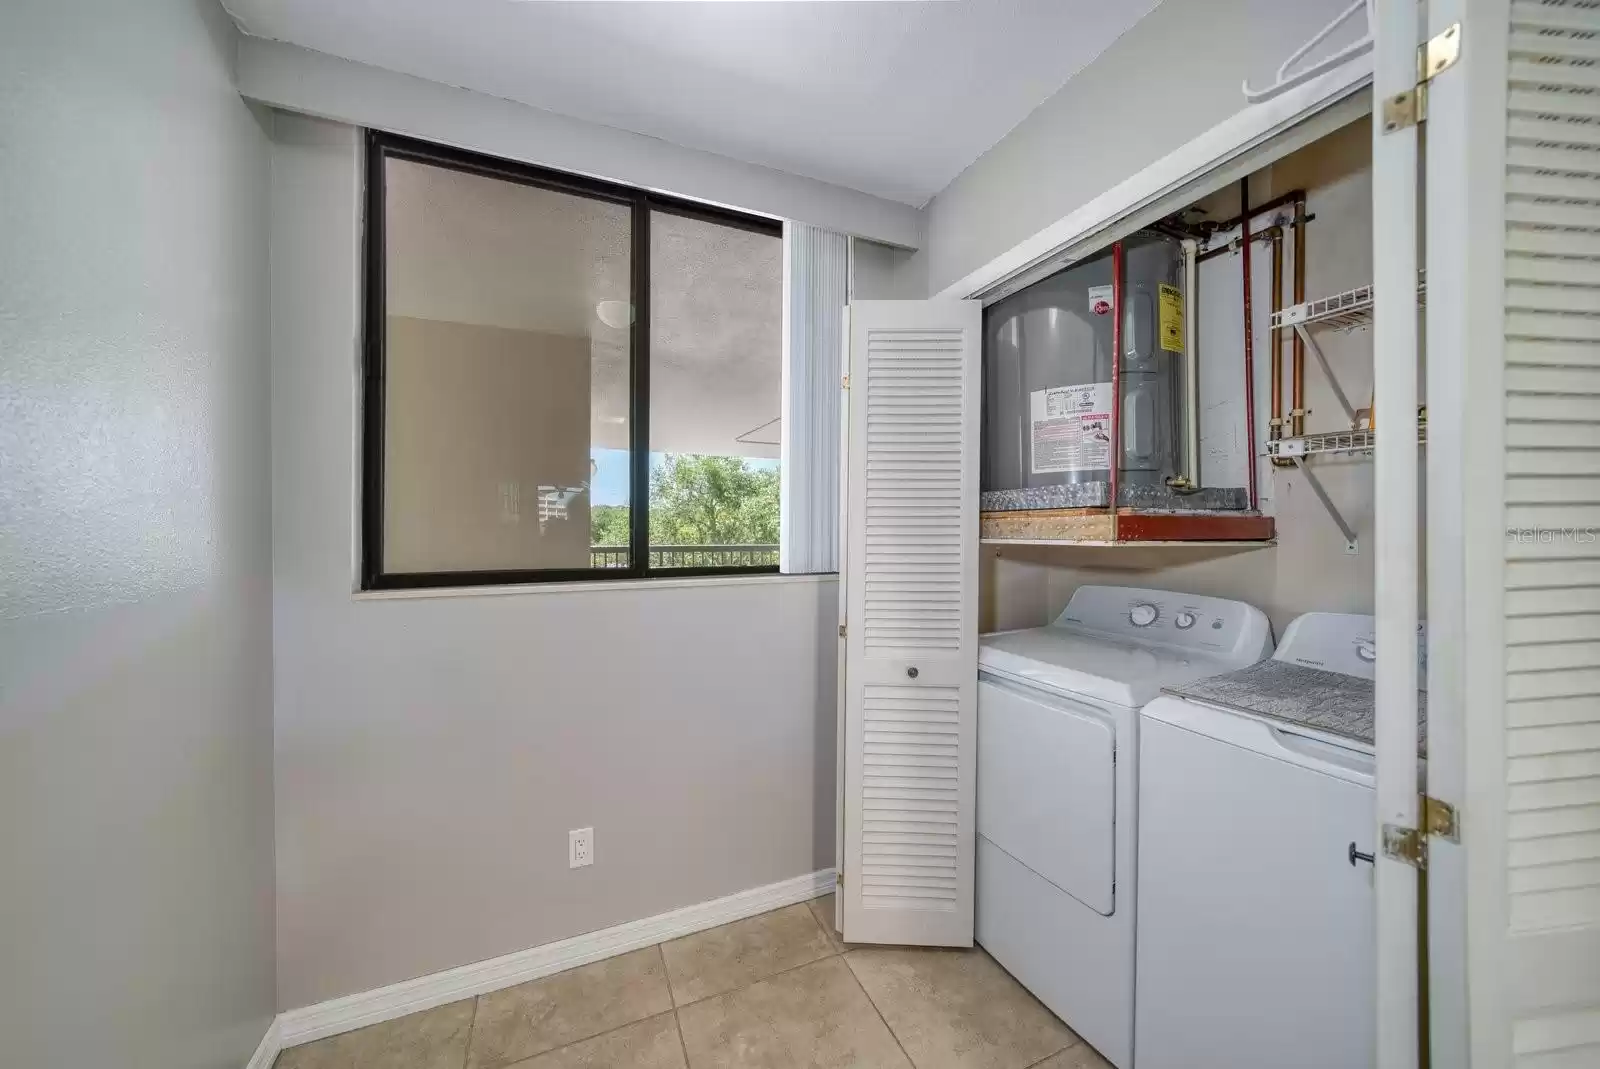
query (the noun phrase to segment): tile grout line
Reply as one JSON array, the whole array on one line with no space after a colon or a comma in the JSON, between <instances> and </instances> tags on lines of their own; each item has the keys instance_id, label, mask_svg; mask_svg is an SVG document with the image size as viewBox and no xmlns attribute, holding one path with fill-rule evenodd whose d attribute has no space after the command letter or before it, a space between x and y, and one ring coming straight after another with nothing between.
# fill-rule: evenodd
<instances>
[{"instance_id":1,"label":"tile grout line","mask_svg":"<svg viewBox=\"0 0 1600 1069\"><path fill-rule=\"evenodd\" d=\"M662 963L663 973L668 985L669 1000L672 1004L672 1012L674 1026L678 1036L685 1069L690 1069L690 1063L680 1017L678 1011L676 994L672 987L670 973L664 956L664 943L657 943L656 947Z\"/></svg>"},{"instance_id":2,"label":"tile grout line","mask_svg":"<svg viewBox=\"0 0 1600 1069\"><path fill-rule=\"evenodd\" d=\"M539 1059L568 1050L574 1047L610 1036L623 1030L668 1014L676 1015L676 1011L670 1009L648 1015L582 1038L509 1062L503 1062L489 1069L515 1069Z\"/></svg>"},{"instance_id":3,"label":"tile grout line","mask_svg":"<svg viewBox=\"0 0 1600 1069\"><path fill-rule=\"evenodd\" d=\"M531 1055L527 1058L501 1064L490 1069L515 1069L525 1061L529 1061L598 1039L666 1013L672 1013L684 1055L686 1068L689 1064L686 1043L682 1032L681 1021L678 1015L680 1010L712 999L735 994L758 984L777 977L835 957L843 958L845 952L830 939L827 932L816 919L811 910L806 906L807 915L817 924L827 942L828 952L817 958L791 966L757 978L736 987L684 1003L680 1006L671 983L671 977L665 960L664 949L665 942L654 944L649 948L640 949L656 949L662 964L664 982L667 987L669 998L669 1008L659 1013L654 1013L613 1027L586 1037L575 1039L568 1043ZM474 996L474 1007L472 1023L469 1027L469 1033L467 1049L464 1059L463 1069L470 1060L472 1034L475 1029L478 1007L483 995ZM680 938L690 938L694 934ZM773 910L768 913L780 912Z\"/></svg>"},{"instance_id":4,"label":"tile grout line","mask_svg":"<svg viewBox=\"0 0 1600 1069\"><path fill-rule=\"evenodd\" d=\"M679 1010L691 1007L713 999L736 994L756 985L835 957L844 957L843 951L829 949L829 952L819 957L766 974L734 987L695 999L674 1008Z\"/></svg>"},{"instance_id":5,"label":"tile grout line","mask_svg":"<svg viewBox=\"0 0 1600 1069\"><path fill-rule=\"evenodd\" d=\"M836 945L832 940L827 938L827 932L823 929L823 935L829 949L821 956L758 977L731 988L700 997L680 1004L677 1003L675 991L672 995L675 1010L680 1010L712 999L734 994L771 979L826 960L832 957L842 957L845 951ZM812 916L813 923L817 923L813 914ZM811 915L808 907L807 914Z\"/></svg>"},{"instance_id":6,"label":"tile grout line","mask_svg":"<svg viewBox=\"0 0 1600 1069\"><path fill-rule=\"evenodd\" d=\"M662 944L658 943L628 953L639 953L653 948L657 949L663 965L663 982L667 984L669 997L669 1008L634 1019L528 1056L500 1063L487 1069L517 1069L524 1064L573 1047L609 1036L617 1032L669 1013L673 1014L676 1024L676 1008L670 1004L672 1000L670 981L667 977L664 956L660 951ZM475 996L473 1023L474 1029L477 1015L477 1000L481 1000L485 995ZM485 994L494 994L511 988L502 988ZM539 983L546 978L540 978L526 983ZM470 1056L470 1033L468 1052ZM524 986L519 984L512 987ZM568 972L575 970L562 970Z\"/></svg>"},{"instance_id":7,"label":"tile grout line","mask_svg":"<svg viewBox=\"0 0 1600 1069\"><path fill-rule=\"evenodd\" d=\"M676 1010L672 1010L674 1022L680 1044L680 1050L683 1056L685 1069L692 1069L683 1033L681 1021Z\"/></svg>"},{"instance_id":8,"label":"tile grout line","mask_svg":"<svg viewBox=\"0 0 1600 1069\"><path fill-rule=\"evenodd\" d=\"M847 971L857 984L867 1001L881 1021L905 1059L906 1063L914 1068L918 1069L917 1064L905 1048L903 1043L865 987L859 976L850 965L847 954L841 952L840 956L844 961Z\"/></svg>"},{"instance_id":9,"label":"tile grout line","mask_svg":"<svg viewBox=\"0 0 1600 1069\"><path fill-rule=\"evenodd\" d=\"M473 1008L468 1031L466 1044L464 1048L462 1062L462 1069L466 1069L470 1063L472 1046L477 1018L482 996L473 996Z\"/></svg>"}]
</instances>

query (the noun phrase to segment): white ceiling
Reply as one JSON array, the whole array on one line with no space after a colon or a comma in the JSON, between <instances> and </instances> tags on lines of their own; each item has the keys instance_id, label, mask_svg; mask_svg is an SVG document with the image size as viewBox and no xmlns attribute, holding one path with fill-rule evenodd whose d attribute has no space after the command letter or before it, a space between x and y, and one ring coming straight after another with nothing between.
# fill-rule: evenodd
<instances>
[{"instance_id":1,"label":"white ceiling","mask_svg":"<svg viewBox=\"0 0 1600 1069\"><path fill-rule=\"evenodd\" d=\"M245 32L488 94L921 206L1149 10L1158 0L811 0L565 0L223 0Z\"/></svg>"}]
</instances>

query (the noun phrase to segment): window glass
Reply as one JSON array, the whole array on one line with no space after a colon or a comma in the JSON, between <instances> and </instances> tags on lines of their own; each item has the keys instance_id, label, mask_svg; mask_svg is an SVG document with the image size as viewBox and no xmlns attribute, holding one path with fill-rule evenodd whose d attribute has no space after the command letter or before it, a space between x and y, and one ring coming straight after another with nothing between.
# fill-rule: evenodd
<instances>
[{"instance_id":1,"label":"window glass","mask_svg":"<svg viewBox=\"0 0 1600 1069\"><path fill-rule=\"evenodd\" d=\"M367 189L362 582L368 589L628 578L667 574L778 570L782 358L782 229L778 223L591 179L371 131L367 136Z\"/></svg>"},{"instance_id":2,"label":"window glass","mask_svg":"<svg viewBox=\"0 0 1600 1069\"><path fill-rule=\"evenodd\" d=\"M660 210L650 214L650 411L649 563L652 568L690 568L774 566L778 563L782 369L782 238L768 230L753 230Z\"/></svg>"},{"instance_id":3,"label":"window glass","mask_svg":"<svg viewBox=\"0 0 1600 1069\"><path fill-rule=\"evenodd\" d=\"M385 573L418 573L628 568L631 206L405 159L385 158L382 563Z\"/></svg>"}]
</instances>

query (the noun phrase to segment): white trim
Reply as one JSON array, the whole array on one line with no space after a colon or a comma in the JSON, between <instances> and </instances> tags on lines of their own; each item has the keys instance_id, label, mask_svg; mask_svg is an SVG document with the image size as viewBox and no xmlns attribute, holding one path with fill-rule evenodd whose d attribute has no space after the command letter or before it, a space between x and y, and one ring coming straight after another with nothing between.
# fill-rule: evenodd
<instances>
[{"instance_id":1,"label":"white trim","mask_svg":"<svg viewBox=\"0 0 1600 1069\"><path fill-rule=\"evenodd\" d=\"M548 944L283 1013L276 1023L281 1047L291 1047L508 987L820 896L834 889L834 869L825 869L780 882Z\"/></svg>"},{"instance_id":2,"label":"white trim","mask_svg":"<svg viewBox=\"0 0 1600 1069\"><path fill-rule=\"evenodd\" d=\"M689 588L713 588L781 584L808 584L838 582L837 573L777 574L710 576L688 576L667 578L538 583L514 585L499 585L354 591L351 598L357 601L375 601L540 594L545 595L588 593L603 591L632 591Z\"/></svg>"},{"instance_id":3,"label":"white trim","mask_svg":"<svg viewBox=\"0 0 1600 1069\"><path fill-rule=\"evenodd\" d=\"M1469 408L1469 391L1480 383L1480 368L1503 363L1504 130L1506 104L1505 29L1509 20L1504 7L1484 23L1471 20L1472 49L1464 51L1455 69L1430 84L1424 181L1424 265L1432 298L1425 309L1425 364L1428 423L1423 482L1425 524L1423 553L1428 647L1426 688L1434 714L1429 723L1425 793L1468 813L1463 711L1485 697L1500 709L1506 654L1498 645L1505 548L1497 511L1486 528L1472 518L1473 507L1502 499L1503 473L1488 474L1503 462L1503 393L1497 383L1476 414ZM1428 1019L1430 1060L1437 1066L1470 1066L1466 898L1468 854L1465 833L1459 843L1433 836L1428 843L1427 909ZM1427 10L1429 36L1458 21L1466 24L1469 4L1461 0L1431 0ZM1468 829L1488 823L1487 806L1467 820ZM1472 852L1494 858L1489 867L1500 866L1499 851L1493 847ZM1501 944L1495 938L1476 948L1480 951ZM1475 450L1480 457L1469 466L1464 459ZM1488 1021L1472 1022L1481 1031Z\"/></svg>"},{"instance_id":4,"label":"white trim","mask_svg":"<svg viewBox=\"0 0 1600 1069\"><path fill-rule=\"evenodd\" d=\"M1385 402L1377 408L1374 430L1379 444L1373 463L1376 666L1374 684L1376 773L1374 843L1381 844L1383 826L1417 829L1419 668L1415 654L1419 616L1419 457L1413 441L1418 400L1419 336L1416 308L1418 249L1420 130L1415 126L1388 131L1376 121L1372 124L1373 272L1373 393ZM1416 1069L1419 1061L1418 869L1375 848L1374 878L1376 921L1376 1066L1380 1069ZM1374 93L1386 98L1415 86L1419 24L1416 0L1377 0L1374 10ZM1430 306L1452 299L1430 288Z\"/></svg>"},{"instance_id":5,"label":"white trim","mask_svg":"<svg viewBox=\"0 0 1600 1069\"><path fill-rule=\"evenodd\" d=\"M1309 118L1362 91L1371 81L1372 57L1363 56L1260 104L1246 107L1094 199L937 293L936 299L987 297L997 286L1095 233L1111 222L1158 201L1227 164Z\"/></svg>"},{"instance_id":6,"label":"white trim","mask_svg":"<svg viewBox=\"0 0 1600 1069\"><path fill-rule=\"evenodd\" d=\"M921 246L924 211L908 204L605 125L588 122L515 101L335 57L287 43L246 36L239 39L235 85L243 97L284 110L395 133L781 219L799 221L901 247Z\"/></svg>"},{"instance_id":7,"label":"white trim","mask_svg":"<svg viewBox=\"0 0 1600 1069\"><path fill-rule=\"evenodd\" d=\"M275 1017L270 1023L255 1051L244 1069L271 1069L283 1046L281 1039L281 1017Z\"/></svg>"}]
</instances>

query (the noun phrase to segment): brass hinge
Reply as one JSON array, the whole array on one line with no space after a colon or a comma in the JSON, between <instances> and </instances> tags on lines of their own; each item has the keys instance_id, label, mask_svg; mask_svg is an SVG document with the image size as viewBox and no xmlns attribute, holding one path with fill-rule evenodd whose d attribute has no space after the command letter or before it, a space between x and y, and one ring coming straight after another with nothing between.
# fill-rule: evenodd
<instances>
[{"instance_id":1,"label":"brass hinge","mask_svg":"<svg viewBox=\"0 0 1600 1069\"><path fill-rule=\"evenodd\" d=\"M1458 843L1460 833L1458 812L1451 804L1422 794L1418 799L1422 830L1397 825L1385 824L1382 829L1383 852L1386 857L1402 861L1420 869L1427 868L1427 838L1434 837Z\"/></svg>"},{"instance_id":2,"label":"brass hinge","mask_svg":"<svg viewBox=\"0 0 1600 1069\"><path fill-rule=\"evenodd\" d=\"M836 873L836 884L839 888L843 888L845 884L845 876L842 869Z\"/></svg>"},{"instance_id":3,"label":"brass hinge","mask_svg":"<svg viewBox=\"0 0 1600 1069\"><path fill-rule=\"evenodd\" d=\"M1441 838L1451 842L1459 842L1460 831L1458 814L1454 806L1434 798L1424 795L1420 798L1422 814L1422 824L1427 836Z\"/></svg>"},{"instance_id":4,"label":"brass hinge","mask_svg":"<svg viewBox=\"0 0 1600 1069\"><path fill-rule=\"evenodd\" d=\"M848 390L850 387L850 376L846 374L842 376L842 389Z\"/></svg>"},{"instance_id":5,"label":"brass hinge","mask_svg":"<svg viewBox=\"0 0 1600 1069\"><path fill-rule=\"evenodd\" d=\"M1412 88L1385 98L1382 109L1383 129L1386 134L1417 125L1427 119L1427 93L1430 80L1454 65L1459 57L1461 37L1461 25L1456 22L1417 48L1417 82Z\"/></svg>"},{"instance_id":6,"label":"brass hinge","mask_svg":"<svg viewBox=\"0 0 1600 1069\"><path fill-rule=\"evenodd\" d=\"M1419 869L1426 869L1426 842L1416 829L1386 823L1382 828L1382 848L1384 856L1409 864Z\"/></svg>"}]
</instances>

